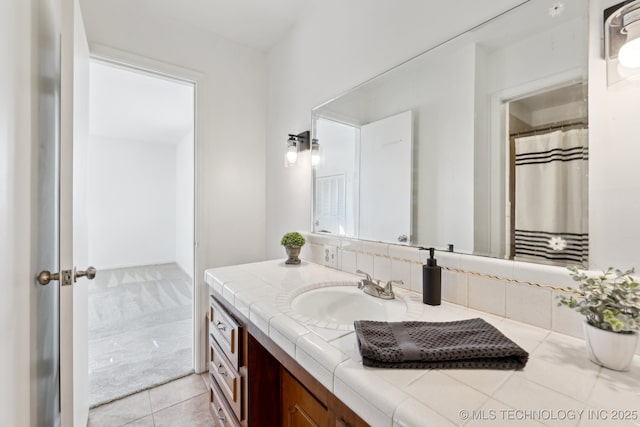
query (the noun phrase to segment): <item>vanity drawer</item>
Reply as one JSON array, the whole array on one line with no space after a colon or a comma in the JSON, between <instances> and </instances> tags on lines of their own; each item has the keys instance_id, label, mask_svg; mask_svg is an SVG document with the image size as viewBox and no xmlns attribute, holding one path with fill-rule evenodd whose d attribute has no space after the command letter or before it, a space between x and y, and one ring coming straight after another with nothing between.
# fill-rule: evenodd
<instances>
[{"instance_id":1,"label":"vanity drawer","mask_svg":"<svg viewBox=\"0 0 640 427\"><path fill-rule=\"evenodd\" d=\"M225 311L211 297L211 302L209 316L210 322L209 329L209 333L229 360L237 372L239 368L241 359L239 352L242 347L240 340L242 336L242 327Z\"/></svg>"},{"instance_id":2,"label":"vanity drawer","mask_svg":"<svg viewBox=\"0 0 640 427\"><path fill-rule=\"evenodd\" d=\"M214 381L210 386L209 392L210 398L209 409L213 418L214 425L218 427L240 427L240 425L228 407Z\"/></svg>"},{"instance_id":3,"label":"vanity drawer","mask_svg":"<svg viewBox=\"0 0 640 427\"><path fill-rule=\"evenodd\" d=\"M210 360L209 370L212 380L216 382L238 419L242 419L242 406L241 377L237 370L234 370L225 356L215 342L211 340L210 345Z\"/></svg>"}]
</instances>

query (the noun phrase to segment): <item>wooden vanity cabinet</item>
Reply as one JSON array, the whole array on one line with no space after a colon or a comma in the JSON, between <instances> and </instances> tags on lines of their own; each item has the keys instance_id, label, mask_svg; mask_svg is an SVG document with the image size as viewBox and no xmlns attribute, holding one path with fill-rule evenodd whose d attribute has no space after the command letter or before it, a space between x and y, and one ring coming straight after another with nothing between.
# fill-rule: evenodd
<instances>
[{"instance_id":1,"label":"wooden vanity cabinet","mask_svg":"<svg viewBox=\"0 0 640 427\"><path fill-rule=\"evenodd\" d=\"M328 410L286 370L283 370L281 374L281 393L282 427L329 427Z\"/></svg>"},{"instance_id":2,"label":"wooden vanity cabinet","mask_svg":"<svg viewBox=\"0 0 640 427\"><path fill-rule=\"evenodd\" d=\"M303 427L307 426L330 427L364 427L369 425L338 399L267 336L233 307L212 295L209 316L209 347L210 411L217 426L224 427L235 426L248 427Z\"/></svg>"},{"instance_id":3,"label":"wooden vanity cabinet","mask_svg":"<svg viewBox=\"0 0 640 427\"><path fill-rule=\"evenodd\" d=\"M365 422L332 394L330 396L333 400L326 403L330 409L321 402L290 373L282 366L281 371L281 399L282 421L280 425L284 427L304 427L309 426L326 427L365 427L369 425Z\"/></svg>"},{"instance_id":4,"label":"wooden vanity cabinet","mask_svg":"<svg viewBox=\"0 0 640 427\"><path fill-rule=\"evenodd\" d=\"M246 349L245 328L225 309L213 298L210 298L208 333L209 391L210 411L217 426L224 427L235 427L246 426L247 402L246 386L247 382L247 370Z\"/></svg>"}]
</instances>

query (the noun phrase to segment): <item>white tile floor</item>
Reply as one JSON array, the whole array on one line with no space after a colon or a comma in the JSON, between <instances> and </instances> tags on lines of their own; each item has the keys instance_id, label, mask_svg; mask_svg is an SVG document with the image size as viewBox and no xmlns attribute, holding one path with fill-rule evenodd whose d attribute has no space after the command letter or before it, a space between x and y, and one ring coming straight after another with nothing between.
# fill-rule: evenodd
<instances>
[{"instance_id":1,"label":"white tile floor","mask_svg":"<svg viewBox=\"0 0 640 427\"><path fill-rule=\"evenodd\" d=\"M99 271L95 280L89 283L89 399L92 407L183 376L193 372L192 361L192 290L191 279L174 263L148 266Z\"/></svg>"},{"instance_id":2,"label":"white tile floor","mask_svg":"<svg viewBox=\"0 0 640 427\"><path fill-rule=\"evenodd\" d=\"M88 427L159 427L163 426L174 427L183 426L187 427L214 426L213 420L208 409L209 401L207 386L207 374L199 375L194 374L95 408L90 411Z\"/></svg>"}]
</instances>

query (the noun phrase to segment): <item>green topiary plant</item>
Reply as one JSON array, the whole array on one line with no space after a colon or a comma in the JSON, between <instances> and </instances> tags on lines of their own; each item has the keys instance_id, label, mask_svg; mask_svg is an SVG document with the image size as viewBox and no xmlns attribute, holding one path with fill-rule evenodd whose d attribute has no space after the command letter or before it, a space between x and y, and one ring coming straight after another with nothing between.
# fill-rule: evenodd
<instances>
[{"instance_id":1,"label":"green topiary plant","mask_svg":"<svg viewBox=\"0 0 640 427\"><path fill-rule=\"evenodd\" d=\"M302 247L306 242L304 237L300 233L296 232L287 232L282 238L280 242L282 246L289 247Z\"/></svg>"},{"instance_id":2,"label":"green topiary plant","mask_svg":"<svg viewBox=\"0 0 640 427\"><path fill-rule=\"evenodd\" d=\"M621 333L632 333L640 329L640 285L631 275L634 271L633 269L623 272L611 267L598 276L589 275L575 267L568 267L573 280L581 282L577 289L567 288L573 293L568 296L560 296L559 305L564 305L577 311L585 316L588 323L599 329Z\"/></svg>"}]
</instances>

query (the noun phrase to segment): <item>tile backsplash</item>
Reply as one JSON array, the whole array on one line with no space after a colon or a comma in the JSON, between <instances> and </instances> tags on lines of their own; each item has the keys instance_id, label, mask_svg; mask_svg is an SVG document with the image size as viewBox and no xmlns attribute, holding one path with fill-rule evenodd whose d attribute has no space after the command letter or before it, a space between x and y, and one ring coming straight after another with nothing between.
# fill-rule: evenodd
<instances>
[{"instance_id":1,"label":"tile backsplash","mask_svg":"<svg viewBox=\"0 0 640 427\"><path fill-rule=\"evenodd\" d=\"M582 326L583 316L572 310L557 305L558 297L564 289L574 284L566 268L446 252L436 251L437 264L442 266L442 298L446 301L579 338L583 337ZM428 251L422 251L417 248L323 235L306 233L307 243L303 248L301 257L322 265L322 245L329 244L337 246L338 269L355 274L358 269L368 272L377 280L402 280L404 288L422 293L422 266L428 257ZM640 344L637 353L640 354Z\"/></svg>"}]
</instances>

